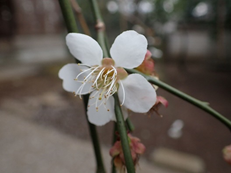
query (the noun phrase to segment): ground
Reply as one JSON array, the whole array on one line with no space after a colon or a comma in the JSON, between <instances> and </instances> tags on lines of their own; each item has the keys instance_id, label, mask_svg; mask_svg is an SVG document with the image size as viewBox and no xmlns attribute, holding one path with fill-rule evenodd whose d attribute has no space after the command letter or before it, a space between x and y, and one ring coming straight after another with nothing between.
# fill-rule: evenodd
<instances>
[{"instance_id":1,"label":"ground","mask_svg":"<svg viewBox=\"0 0 231 173\"><path fill-rule=\"evenodd\" d=\"M163 116L162 118L155 114L149 115L130 113L130 118L135 126L135 130L133 134L140 138L147 148L144 157L151 161L151 155L156 148L165 147L198 156L205 162L206 169L205 173L229 173L231 170L231 166L224 162L222 156L222 150L224 146L231 144L230 132L228 128L210 115L196 107L159 88L157 94L163 96L168 100L169 104L168 108L161 107L160 112ZM78 97L74 97L72 93L68 93L63 90L61 80L57 77L58 69L66 63L40 65L21 66L22 69L16 65L9 66L5 67L11 71L0 76L0 108L12 112L20 112L20 116L34 122L39 125L49 127L78 139L82 139L86 141L90 141L89 133L85 115L84 114L82 101ZM179 68L178 64L174 63L156 62L156 70L159 75L161 80L190 95L205 102L209 102L210 106L231 120L231 111L230 107L231 95L231 71L226 71L203 64L187 64L183 68ZM105 146L110 147L112 139L113 122L101 127L97 127L101 143ZM169 136L168 132L175 120L182 120L183 127L181 131L182 135L178 138L173 138ZM27 73L26 68L30 68ZM1 68L2 72L5 68Z\"/></svg>"}]
</instances>

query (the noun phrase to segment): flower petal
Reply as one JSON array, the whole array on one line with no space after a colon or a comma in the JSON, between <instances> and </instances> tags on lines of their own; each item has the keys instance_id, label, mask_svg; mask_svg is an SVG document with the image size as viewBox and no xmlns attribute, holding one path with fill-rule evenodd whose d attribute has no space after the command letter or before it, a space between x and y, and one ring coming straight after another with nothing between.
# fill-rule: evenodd
<instances>
[{"instance_id":1,"label":"flower petal","mask_svg":"<svg viewBox=\"0 0 231 173\"><path fill-rule=\"evenodd\" d=\"M89 75L89 71L86 72L78 77L78 81L74 80L78 74L82 72L83 70L87 70L88 68L84 66L80 66L74 63L70 63L72 64L67 64L61 68L58 75L59 75L59 79L60 77L63 81L63 86L64 90L68 91L69 92L76 92L78 89L82 84L80 81L84 80L84 75L85 77L88 73ZM92 91L92 83L86 83L81 93L84 94L86 94Z\"/></svg>"},{"instance_id":2,"label":"flower petal","mask_svg":"<svg viewBox=\"0 0 231 173\"><path fill-rule=\"evenodd\" d=\"M125 99L124 106L133 111L133 112L144 113L148 112L153 105L155 104L156 100L156 94L155 90L149 82L142 76L138 74L132 74L128 76L128 77L121 81L124 87L125 93ZM123 98L123 92L122 87L119 87L118 94L119 94L119 98Z\"/></svg>"},{"instance_id":3,"label":"flower petal","mask_svg":"<svg viewBox=\"0 0 231 173\"><path fill-rule=\"evenodd\" d=\"M96 125L101 126L105 124L111 120L114 115L114 99L112 96L108 98L107 102L106 100L106 105L104 104L105 100L104 96L102 100L98 100L98 95L102 92L98 91L95 91L91 93L88 105L88 110L87 115L88 113L88 119L91 123ZM98 107L98 112L95 108ZM96 101L97 103L97 107L96 105ZM99 106L100 105L102 106Z\"/></svg>"},{"instance_id":4,"label":"flower petal","mask_svg":"<svg viewBox=\"0 0 231 173\"><path fill-rule=\"evenodd\" d=\"M110 53L115 62L115 65L118 67L122 67L131 69L136 67L140 65L143 61L144 60L147 49L147 42L146 38L142 35L134 31L125 31L116 38L110 50Z\"/></svg>"},{"instance_id":5,"label":"flower petal","mask_svg":"<svg viewBox=\"0 0 231 173\"><path fill-rule=\"evenodd\" d=\"M95 40L88 36L83 34L73 33L71 33L66 36L66 43L71 53L75 58L79 60L84 64L91 65L89 66L96 65L100 65L103 57L103 53L101 48L97 42Z\"/></svg>"}]
</instances>

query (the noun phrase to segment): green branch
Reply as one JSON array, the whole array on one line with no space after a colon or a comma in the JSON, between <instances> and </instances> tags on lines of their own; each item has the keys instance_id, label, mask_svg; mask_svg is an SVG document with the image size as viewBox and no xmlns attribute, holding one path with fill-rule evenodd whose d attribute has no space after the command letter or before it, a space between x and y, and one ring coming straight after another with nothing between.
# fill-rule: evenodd
<instances>
[{"instance_id":1,"label":"green branch","mask_svg":"<svg viewBox=\"0 0 231 173\"><path fill-rule=\"evenodd\" d=\"M74 15L71 5L69 0L59 0L59 2L62 12L64 19L68 32L78 32L78 31ZM105 173L105 171L101 153L100 146L96 129L95 125L92 124L88 122L91 139L92 141L95 154L95 156L97 164L97 168L96 172L99 173ZM88 103L89 95L84 95L83 98L83 100L85 108L85 112L87 112L87 107Z\"/></svg>"},{"instance_id":2,"label":"green branch","mask_svg":"<svg viewBox=\"0 0 231 173\"><path fill-rule=\"evenodd\" d=\"M105 57L109 57L109 56L106 44L105 45L104 32L105 31L99 30L97 32L97 39L99 43L100 44L103 51L104 58Z\"/></svg>"},{"instance_id":3,"label":"green branch","mask_svg":"<svg viewBox=\"0 0 231 173\"><path fill-rule=\"evenodd\" d=\"M125 126L124 117L123 117L121 109L119 100L118 95L117 93L114 94L115 104L115 111L117 122L117 130L119 131L122 147L125 159L125 162L127 170L128 173L135 173L135 169L132 158L129 144L127 132Z\"/></svg>"},{"instance_id":4,"label":"green branch","mask_svg":"<svg viewBox=\"0 0 231 173\"><path fill-rule=\"evenodd\" d=\"M100 12L98 4L96 0L90 0L91 4L93 10L96 23L95 28L97 32L97 39L102 48L104 57L109 57L109 55L106 43L105 42L105 26Z\"/></svg>"},{"instance_id":5,"label":"green branch","mask_svg":"<svg viewBox=\"0 0 231 173\"><path fill-rule=\"evenodd\" d=\"M154 84L167 91L184 100L192 104L208 113L217 119L222 123L228 127L231 131L231 121L226 118L222 115L210 107L207 102L203 102L192 97L172 87L165 83L150 76L144 74L136 70L132 69L126 69L128 73L138 73L145 77L150 83Z\"/></svg>"},{"instance_id":6,"label":"green branch","mask_svg":"<svg viewBox=\"0 0 231 173\"><path fill-rule=\"evenodd\" d=\"M59 2L61 9L64 19L68 32L78 32L78 30L75 19L74 14L72 9L71 4L69 0L59 0Z\"/></svg>"},{"instance_id":7,"label":"green branch","mask_svg":"<svg viewBox=\"0 0 231 173\"><path fill-rule=\"evenodd\" d=\"M117 140L117 134L116 136L117 129L117 125L115 121L114 123L113 135L112 146L113 146ZM113 162L112 164L111 173L116 173L116 168Z\"/></svg>"}]
</instances>

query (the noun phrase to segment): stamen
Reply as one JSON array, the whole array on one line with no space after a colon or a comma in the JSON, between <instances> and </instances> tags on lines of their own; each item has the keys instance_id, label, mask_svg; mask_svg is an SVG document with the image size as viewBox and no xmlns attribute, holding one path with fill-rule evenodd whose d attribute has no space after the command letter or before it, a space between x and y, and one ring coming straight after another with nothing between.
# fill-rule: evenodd
<instances>
[{"instance_id":1,"label":"stamen","mask_svg":"<svg viewBox=\"0 0 231 173\"><path fill-rule=\"evenodd\" d=\"M92 67L86 64L78 63L79 66L85 66L90 68Z\"/></svg>"},{"instance_id":2,"label":"stamen","mask_svg":"<svg viewBox=\"0 0 231 173\"><path fill-rule=\"evenodd\" d=\"M114 71L116 74L117 76L117 71L115 67L111 65L111 66L114 70Z\"/></svg>"},{"instance_id":3,"label":"stamen","mask_svg":"<svg viewBox=\"0 0 231 173\"><path fill-rule=\"evenodd\" d=\"M84 70L75 77L76 81L77 80L79 76L88 71L92 69L93 68L89 68L89 69Z\"/></svg>"},{"instance_id":4,"label":"stamen","mask_svg":"<svg viewBox=\"0 0 231 173\"><path fill-rule=\"evenodd\" d=\"M108 74L112 72L113 71L115 70L113 69L110 70L105 74L104 85L106 82ZM115 74L114 72L113 76Z\"/></svg>"},{"instance_id":5,"label":"stamen","mask_svg":"<svg viewBox=\"0 0 231 173\"><path fill-rule=\"evenodd\" d=\"M92 72L89 73L84 80L85 80L93 74L100 66L96 67L93 71L92 69Z\"/></svg>"},{"instance_id":6,"label":"stamen","mask_svg":"<svg viewBox=\"0 0 231 173\"><path fill-rule=\"evenodd\" d=\"M79 96L81 100L83 93L84 95L87 91L90 92L95 91L91 95L90 99L94 99L91 104L88 105L89 108L92 105L94 105L97 112L99 109L99 107L103 105L105 108L105 110L110 111L106 104L110 96L112 96L118 89L116 85L117 81L117 77L118 73L116 69L113 65L109 66L98 66L90 67L88 65L84 64L79 64L79 65L88 67L90 68L84 70L77 75L75 81L81 76L82 82L81 80L76 81L82 83L75 93L75 95L79 95ZM123 100L121 105L123 105L125 100L125 93L124 88L122 82L121 85L123 92ZM89 86L89 89L85 88ZM80 75L86 74L83 76Z\"/></svg>"},{"instance_id":7,"label":"stamen","mask_svg":"<svg viewBox=\"0 0 231 173\"><path fill-rule=\"evenodd\" d=\"M117 80L113 79L112 83L111 83L107 93L105 94L108 95L114 85L115 81Z\"/></svg>"},{"instance_id":8,"label":"stamen","mask_svg":"<svg viewBox=\"0 0 231 173\"><path fill-rule=\"evenodd\" d=\"M98 86L97 82L102 72L103 73L105 68L105 66L99 73L96 78L93 84L93 86L96 85L96 88L99 89Z\"/></svg>"}]
</instances>

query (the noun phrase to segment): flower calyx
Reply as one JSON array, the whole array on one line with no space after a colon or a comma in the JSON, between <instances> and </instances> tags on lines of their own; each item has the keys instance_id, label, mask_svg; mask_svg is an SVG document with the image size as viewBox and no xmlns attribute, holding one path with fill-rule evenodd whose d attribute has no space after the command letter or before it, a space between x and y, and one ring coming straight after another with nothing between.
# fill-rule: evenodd
<instances>
[{"instance_id":1,"label":"flower calyx","mask_svg":"<svg viewBox=\"0 0 231 173\"><path fill-rule=\"evenodd\" d=\"M162 117L164 116L160 114L159 111L160 106L162 105L167 108L168 106L168 102L165 98L161 96L157 96L157 98L156 102L152 108L151 108L147 114L150 115L154 113L154 112L161 117Z\"/></svg>"}]
</instances>

